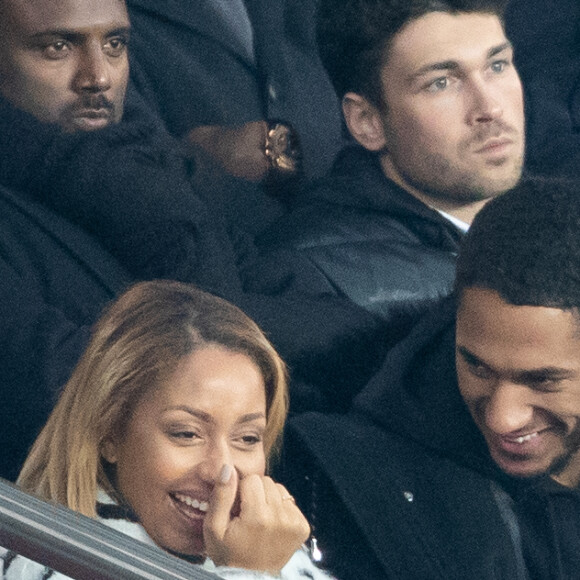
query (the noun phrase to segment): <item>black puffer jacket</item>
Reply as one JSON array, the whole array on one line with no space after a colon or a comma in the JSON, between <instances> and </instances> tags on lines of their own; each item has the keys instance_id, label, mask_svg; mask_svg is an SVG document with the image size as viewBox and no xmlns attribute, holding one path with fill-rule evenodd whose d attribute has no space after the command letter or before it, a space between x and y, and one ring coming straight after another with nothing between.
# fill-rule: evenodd
<instances>
[{"instance_id":1,"label":"black puffer jacket","mask_svg":"<svg viewBox=\"0 0 580 580\"><path fill-rule=\"evenodd\" d=\"M292 212L282 218L258 239L259 244L273 248L293 246L312 262L320 273L320 285L328 291L347 297L361 306L386 318L394 341L403 336L416 318L434 300L449 293L453 282L456 255L462 234L451 222L385 177L376 155L358 146L344 148L338 157L331 173L306 193Z\"/></svg>"}]
</instances>

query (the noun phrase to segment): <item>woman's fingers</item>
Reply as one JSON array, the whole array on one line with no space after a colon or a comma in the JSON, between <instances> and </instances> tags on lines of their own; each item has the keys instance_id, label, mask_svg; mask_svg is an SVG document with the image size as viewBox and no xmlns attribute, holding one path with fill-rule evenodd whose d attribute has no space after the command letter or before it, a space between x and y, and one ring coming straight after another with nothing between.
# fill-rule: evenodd
<instances>
[{"instance_id":1,"label":"woman's fingers","mask_svg":"<svg viewBox=\"0 0 580 580\"><path fill-rule=\"evenodd\" d=\"M251 493L252 500L247 502L248 514L248 521L254 521L266 529L270 529L281 537L285 536L288 541L296 545L296 549L309 537L310 527L305 517L295 503L293 497L283 485L275 482L269 477L251 476L240 481L240 493L243 499L245 492Z\"/></svg>"},{"instance_id":2,"label":"woman's fingers","mask_svg":"<svg viewBox=\"0 0 580 580\"><path fill-rule=\"evenodd\" d=\"M276 485L280 495L282 501L291 501L292 503L296 503L294 498L288 491L285 487L284 485L277 483Z\"/></svg>"},{"instance_id":3,"label":"woman's fingers","mask_svg":"<svg viewBox=\"0 0 580 580\"><path fill-rule=\"evenodd\" d=\"M215 484L210 499L207 513L204 519L204 538L207 550L213 544L220 541L225 535L231 523L231 514L238 492L238 476L237 472L232 465L225 464L222 469L219 481Z\"/></svg>"},{"instance_id":4,"label":"woman's fingers","mask_svg":"<svg viewBox=\"0 0 580 580\"><path fill-rule=\"evenodd\" d=\"M240 479L237 486L240 502L239 515L233 516L229 513L229 523L224 530L224 511L216 507L215 513L209 510L204 527L204 537L207 528L208 533L206 547L209 556L218 564L277 573L308 537L310 530L308 523L285 487L266 476L250 475ZM219 489L217 495L218 500L224 494L223 506L230 502L225 499L226 490Z\"/></svg>"}]
</instances>

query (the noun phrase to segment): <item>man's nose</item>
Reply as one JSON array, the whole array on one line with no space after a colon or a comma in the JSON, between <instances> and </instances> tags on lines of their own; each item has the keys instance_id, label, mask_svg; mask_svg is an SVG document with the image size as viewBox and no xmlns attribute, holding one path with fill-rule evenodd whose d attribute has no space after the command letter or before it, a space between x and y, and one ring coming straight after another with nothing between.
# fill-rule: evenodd
<instances>
[{"instance_id":1,"label":"man's nose","mask_svg":"<svg viewBox=\"0 0 580 580\"><path fill-rule=\"evenodd\" d=\"M75 89L80 92L104 92L111 88L110 64L107 56L103 51L99 43L94 43L84 48L81 52L79 58L77 74L75 80Z\"/></svg>"},{"instance_id":2,"label":"man's nose","mask_svg":"<svg viewBox=\"0 0 580 580\"><path fill-rule=\"evenodd\" d=\"M533 423L534 408L532 403L529 399L529 394L528 389L524 386L507 382L499 382L485 409L485 419L487 427L496 434L501 435L508 435L512 433L517 433Z\"/></svg>"},{"instance_id":3,"label":"man's nose","mask_svg":"<svg viewBox=\"0 0 580 580\"><path fill-rule=\"evenodd\" d=\"M470 99L469 120L470 124L474 124L490 122L502 117L503 113L503 107L497 94L497 87L483 79L473 80L470 86Z\"/></svg>"}]
</instances>

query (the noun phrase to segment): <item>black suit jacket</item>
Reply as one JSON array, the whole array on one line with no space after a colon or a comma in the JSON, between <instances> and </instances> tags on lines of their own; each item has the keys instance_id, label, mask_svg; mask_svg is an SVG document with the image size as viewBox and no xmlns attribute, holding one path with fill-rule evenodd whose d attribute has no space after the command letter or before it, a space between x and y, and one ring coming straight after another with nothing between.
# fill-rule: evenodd
<instances>
[{"instance_id":1,"label":"black suit jacket","mask_svg":"<svg viewBox=\"0 0 580 580\"><path fill-rule=\"evenodd\" d=\"M107 303L130 282L129 274L85 232L41 206L0 186L0 442L0 476L14 480L31 444L51 411L59 387L67 380L87 341L90 326Z\"/></svg>"},{"instance_id":2,"label":"black suit jacket","mask_svg":"<svg viewBox=\"0 0 580 580\"><path fill-rule=\"evenodd\" d=\"M307 175L320 175L328 168L341 144L341 117L337 98L318 57L314 33L316 2L312 0L250 0L245 3L253 26L256 61L251 62L237 37L216 15L209 0L128 0L133 30L131 49L132 59L132 75L140 91L159 112L172 133L181 136L194 127L213 124L236 125L264 118L283 118L294 125L302 138Z\"/></svg>"},{"instance_id":3,"label":"black suit jacket","mask_svg":"<svg viewBox=\"0 0 580 580\"><path fill-rule=\"evenodd\" d=\"M315 0L251 0L246 2L254 33L255 63L250 60L240 41L216 15L209 0L128 0L132 25L131 56L131 76L138 90L148 103L161 117L171 133L181 138L192 128L207 125L241 125L250 121L279 118L291 123L300 135L306 178L317 177L325 173L343 143L340 107L334 91L318 57L314 34ZM217 185L208 197L220 213L252 233L260 231L283 212L282 205L267 196L252 182L238 181Z\"/></svg>"}]
</instances>

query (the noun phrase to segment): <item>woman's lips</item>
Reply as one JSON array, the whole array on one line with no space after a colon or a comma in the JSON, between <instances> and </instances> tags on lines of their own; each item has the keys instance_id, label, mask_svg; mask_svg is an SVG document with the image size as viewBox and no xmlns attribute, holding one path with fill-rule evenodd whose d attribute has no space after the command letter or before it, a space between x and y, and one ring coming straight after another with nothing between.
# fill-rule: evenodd
<instances>
[{"instance_id":1,"label":"woman's lips","mask_svg":"<svg viewBox=\"0 0 580 580\"><path fill-rule=\"evenodd\" d=\"M202 499L201 500L191 495L176 492L169 494L178 511L189 519L198 522L205 517L209 505L207 501Z\"/></svg>"}]
</instances>

